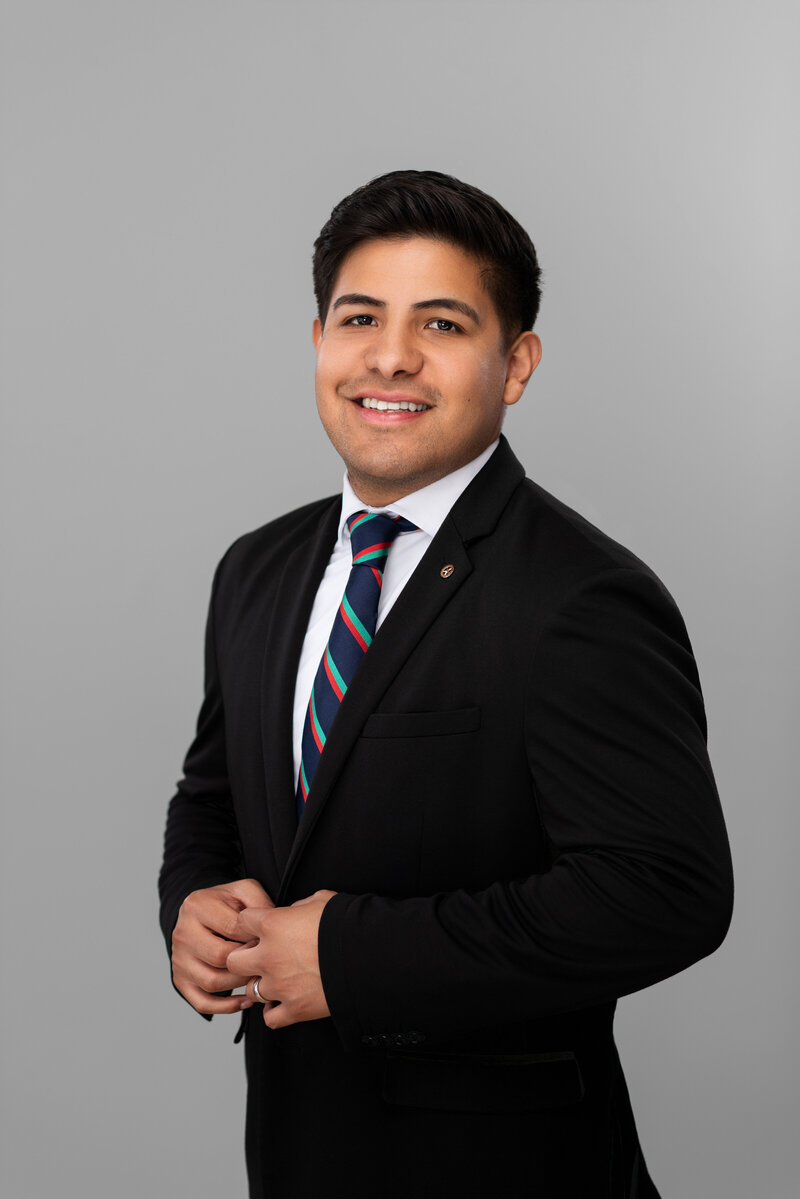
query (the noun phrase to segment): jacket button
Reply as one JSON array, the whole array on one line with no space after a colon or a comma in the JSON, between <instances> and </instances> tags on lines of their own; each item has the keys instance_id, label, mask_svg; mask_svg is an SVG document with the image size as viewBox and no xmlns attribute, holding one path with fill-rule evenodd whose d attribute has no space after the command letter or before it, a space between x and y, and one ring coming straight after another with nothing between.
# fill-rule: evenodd
<instances>
[{"instance_id":1,"label":"jacket button","mask_svg":"<svg viewBox=\"0 0 800 1199\"><path fill-rule=\"evenodd\" d=\"M406 1039L408 1044L419 1044L425 1041L425 1035L417 1030L411 1030L407 1035Z\"/></svg>"},{"instance_id":2,"label":"jacket button","mask_svg":"<svg viewBox=\"0 0 800 1199\"><path fill-rule=\"evenodd\" d=\"M374 1047L378 1044L378 1040L376 1036L368 1034L361 1037L362 1043L369 1047Z\"/></svg>"}]
</instances>

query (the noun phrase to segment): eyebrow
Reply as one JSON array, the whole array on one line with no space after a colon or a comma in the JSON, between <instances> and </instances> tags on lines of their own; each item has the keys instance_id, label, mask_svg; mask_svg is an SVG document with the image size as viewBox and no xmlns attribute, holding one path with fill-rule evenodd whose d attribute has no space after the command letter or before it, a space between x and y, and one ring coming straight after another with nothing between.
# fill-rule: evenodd
<instances>
[{"instance_id":1,"label":"eyebrow","mask_svg":"<svg viewBox=\"0 0 800 1199\"><path fill-rule=\"evenodd\" d=\"M469 318L477 325L481 324L480 318L476 310L463 301L450 297L440 297L418 302L412 305L412 311L418 311L436 308L457 312ZM333 310L348 305L361 305L380 308L386 308L386 302L362 293L347 293L338 297L333 304Z\"/></svg>"}]
</instances>

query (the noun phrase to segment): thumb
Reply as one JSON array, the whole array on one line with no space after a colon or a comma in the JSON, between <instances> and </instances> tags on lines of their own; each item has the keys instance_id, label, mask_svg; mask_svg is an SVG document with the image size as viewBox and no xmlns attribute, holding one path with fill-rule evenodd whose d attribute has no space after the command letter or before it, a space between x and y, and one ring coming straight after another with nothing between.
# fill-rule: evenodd
<instances>
[{"instance_id":1,"label":"thumb","mask_svg":"<svg viewBox=\"0 0 800 1199\"><path fill-rule=\"evenodd\" d=\"M237 921L238 935L246 940L245 948L249 945L256 945L262 938L264 932L263 923L265 909L248 908L241 911L238 916ZM271 903L270 908L275 907Z\"/></svg>"},{"instance_id":2,"label":"thumb","mask_svg":"<svg viewBox=\"0 0 800 1199\"><path fill-rule=\"evenodd\" d=\"M225 885L224 889L236 902L237 909L250 907L263 908L273 908L274 904L268 894L257 880L249 878L234 881Z\"/></svg>"},{"instance_id":3,"label":"thumb","mask_svg":"<svg viewBox=\"0 0 800 1199\"><path fill-rule=\"evenodd\" d=\"M311 895L296 901L289 906L293 907L300 906L324 900L324 904L337 893L330 890L318 890Z\"/></svg>"}]
</instances>

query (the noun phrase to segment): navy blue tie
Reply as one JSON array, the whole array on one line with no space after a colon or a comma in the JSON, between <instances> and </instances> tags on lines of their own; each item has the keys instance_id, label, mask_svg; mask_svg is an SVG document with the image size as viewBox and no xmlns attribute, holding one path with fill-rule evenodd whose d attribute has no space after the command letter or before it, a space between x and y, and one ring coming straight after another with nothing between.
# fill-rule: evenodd
<instances>
[{"instance_id":1,"label":"navy blue tie","mask_svg":"<svg viewBox=\"0 0 800 1199\"><path fill-rule=\"evenodd\" d=\"M353 562L342 600L336 614L330 635L315 676L304 723L297 793L298 819L302 816L315 771L340 704L375 634L384 569L392 543L399 532L416 530L416 526L401 517L360 511L351 516L347 522L350 531Z\"/></svg>"}]
</instances>

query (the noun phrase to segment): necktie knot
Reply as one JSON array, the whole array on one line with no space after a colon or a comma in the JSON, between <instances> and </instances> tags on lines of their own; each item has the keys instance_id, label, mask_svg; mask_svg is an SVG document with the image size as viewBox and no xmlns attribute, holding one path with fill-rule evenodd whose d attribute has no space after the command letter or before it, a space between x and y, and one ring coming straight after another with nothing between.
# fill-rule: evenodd
<instances>
[{"instance_id":1,"label":"necktie knot","mask_svg":"<svg viewBox=\"0 0 800 1199\"><path fill-rule=\"evenodd\" d=\"M393 541L400 532L417 529L411 522L399 516L392 516L386 513L370 513L361 511L352 515L346 522L350 531L353 566L367 566L382 573Z\"/></svg>"}]
</instances>

